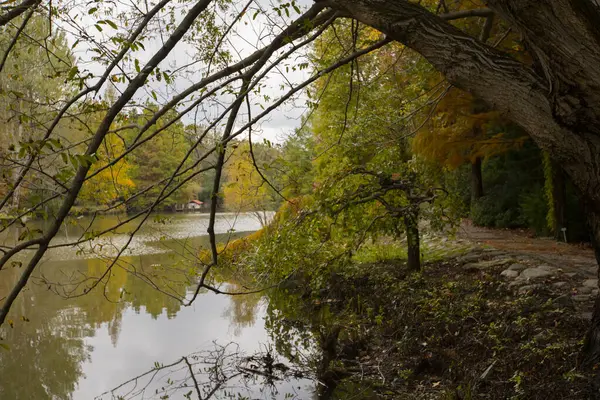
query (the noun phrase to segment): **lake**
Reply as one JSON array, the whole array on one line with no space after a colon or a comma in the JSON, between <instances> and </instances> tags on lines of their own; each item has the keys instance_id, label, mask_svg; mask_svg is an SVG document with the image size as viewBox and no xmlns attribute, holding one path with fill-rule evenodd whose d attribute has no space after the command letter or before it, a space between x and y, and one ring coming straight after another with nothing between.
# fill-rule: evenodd
<instances>
[{"instance_id":1,"label":"lake","mask_svg":"<svg viewBox=\"0 0 600 400\"><path fill-rule=\"evenodd\" d=\"M229 296L203 292L191 306L185 308L174 296L184 294L189 298L194 288L193 274L199 250L208 245L206 214L176 214L151 219L137 234L109 276L85 295L81 295L106 270L106 266L127 240L133 224L127 224L102 239L74 247L60 246L79 238L88 226L95 231L107 229L125 217L116 215L106 216L91 221L88 217L69 221L52 243L53 247L36 271L30 283L17 299L9 316L10 321L0 331L2 342L8 349L0 348L0 399L126 399L198 398L198 393L204 398L214 391L214 398L235 398L239 395L254 398L311 398L315 389L313 381L299 376L273 381L267 374L246 373L261 361L251 355L257 353L288 362L274 350L264 320L268 301L261 295ZM223 243L260 228L258 221L249 214L224 214L218 214L216 230ZM4 297L18 278L21 270L18 263L0 272L0 298ZM0 242L5 245L15 242L23 228L2 233ZM239 286L232 282L220 282L234 291Z\"/></svg>"}]
</instances>

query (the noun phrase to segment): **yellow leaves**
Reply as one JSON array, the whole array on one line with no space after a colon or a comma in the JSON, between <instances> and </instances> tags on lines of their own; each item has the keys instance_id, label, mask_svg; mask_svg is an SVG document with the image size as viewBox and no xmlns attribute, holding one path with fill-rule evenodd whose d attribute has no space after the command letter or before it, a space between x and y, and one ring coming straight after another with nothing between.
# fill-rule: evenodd
<instances>
[{"instance_id":1,"label":"yellow leaves","mask_svg":"<svg viewBox=\"0 0 600 400\"><path fill-rule=\"evenodd\" d=\"M439 162L451 170L480 158L491 157L522 146L527 137L509 138L503 132L490 134L495 129L506 124L497 112L487 111L468 94L457 89L451 89L440 102L433 115L423 126L413 141L413 150L419 155L430 161Z\"/></svg>"},{"instance_id":2,"label":"yellow leaves","mask_svg":"<svg viewBox=\"0 0 600 400\"><path fill-rule=\"evenodd\" d=\"M268 194L268 187L254 166L249 149L248 143L243 143L234 150L225 167L225 179L229 184L224 186L223 192L226 207L233 211L248 211L261 210L265 209L266 201Z\"/></svg>"},{"instance_id":3,"label":"yellow leaves","mask_svg":"<svg viewBox=\"0 0 600 400\"><path fill-rule=\"evenodd\" d=\"M381 39L382 33L379 31L371 27L366 27L363 32L363 34L366 40L375 42L376 41Z\"/></svg>"},{"instance_id":4,"label":"yellow leaves","mask_svg":"<svg viewBox=\"0 0 600 400\"><path fill-rule=\"evenodd\" d=\"M91 174L95 174L92 178L85 182L81 192L80 198L83 202L88 204L107 205L113 202L120 197L126 197L135 186L134 182L130 177L131 166L126 159L122 159L113 165L108 166L107 160L113 159L124 151L124 147L122 141L114 135L108 135L98 153L99 161L94 164L90 172Z\"/></svg>"}]
</instances>

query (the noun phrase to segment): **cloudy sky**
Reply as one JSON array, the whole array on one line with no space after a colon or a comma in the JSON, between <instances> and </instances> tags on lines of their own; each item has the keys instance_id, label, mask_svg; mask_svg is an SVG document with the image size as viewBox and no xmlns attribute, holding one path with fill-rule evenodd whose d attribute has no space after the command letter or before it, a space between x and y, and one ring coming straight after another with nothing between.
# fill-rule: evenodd
<instances>
[{"instance_id":1,"label":"cloudy sky","mask_svg":"<svg viewBox=\"0 0 600 400\"><path fill-rule=\"evenodd\" d=\"M123 17L136 12L136 7L152 8L153 2L143 7L132 1L125 0L120 2L92 3L84 4L68 3L70 20L60 22L60 26L66 31L71 46L83 34L88 35L88 39L80 40L74 49L80 70L88 70L98 77L104 70L104 66L92 58L98 54L90 50L100 44L108 48L118 48L109 40L117 34L126 35L133 25ZM280 3L270 0L256 0L250 4L246 12L234 26L220 47L230 51L232 58L230 64L234 63L263 47L299 14L290 7L289 17L283 12L281 16L273 9ZM174 95L206 75L206 66L198 62L198 48L214 48L214 42L202 42L207 37L200 32L194 39L189 33L174 49L158 68L164 71L178 71L173 82L169 85L164 81L152 80L136 94L136 101L141 102L156 95L159 103L164 103ZM305 96L301 95L280 107L255 128L254 134L276 142L280 142L299 125L301 116L305 111ZM274 69L264 78L260 96L253 96L252 112L254 116L262 111L261 105L266 106L288 91L290 86L301 82L309 76L310 70L294 71L283 67ZM135 55L141 66L160 48L169 36L164 26L172 17L164 12L151 26L149 36L144 42L145 50L136 51ZM232 96L218 95L216 101L208 102L183 119L187 123L197 122L206 124L223 111L231 102ZM219 12L214 22L220 26L228 26L249 1L235 0L233 5L225 12ZM189 1L179 3L173 0L173 19L176 24L195 2ZM135 66L132 59L121 63L120 67L132 77L135 73ZM307 60L301 57L303 53L297 53L288 60L290 66ZM102 32L95 28L98 21L109 19L117 24L117 30L105 23L100 24ZM301 0L296 3L299 9L305 11L313 2L309 0ZM238 127L247 121L246 107L237 120ZM125 85L117 84L117 89L122 90ZM90 13L91 8L99 8L94 12ZM212 73L218 68L212 67Z\"/></svg>"}]
</instances>

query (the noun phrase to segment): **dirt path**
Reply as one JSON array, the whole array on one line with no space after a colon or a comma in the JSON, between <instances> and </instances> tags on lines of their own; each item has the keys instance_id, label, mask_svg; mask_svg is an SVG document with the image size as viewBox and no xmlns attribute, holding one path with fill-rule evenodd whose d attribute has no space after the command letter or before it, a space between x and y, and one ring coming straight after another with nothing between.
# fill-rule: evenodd
<instances>
[{"instance_id":1,"label":"dirt path","mask_svg":"<svg viewBox=\"0 0 600 400\"><path fill-rule=\"evenodd\" d=\"M528 256L562 269L564 271L578 272L589 277L597 277L597 265L592 248L587 246L569 244L558 242L551 238L535 238L528 232L524 230L507 230L483 228L474 226L467 220L461 225L457 236L461 239L466 239L481 245L489 246L494 248Z\"/></svg>"}]
</instances>

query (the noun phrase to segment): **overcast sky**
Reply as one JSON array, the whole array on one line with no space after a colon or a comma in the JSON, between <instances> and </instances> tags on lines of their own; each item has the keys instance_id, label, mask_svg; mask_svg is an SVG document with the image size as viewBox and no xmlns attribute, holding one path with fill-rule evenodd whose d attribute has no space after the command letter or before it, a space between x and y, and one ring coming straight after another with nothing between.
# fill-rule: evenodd
<instances>
[{"instance_id":1,"label":"overcast sky","mask_svg":"<svg viewBox=\"0 0 600 400\"><path fill-rule=\"evenodd\" d=\"M230 32L222 46L231 51L234 63L247 56L257 49L263 47L291 21L299 16L290 7L290 17L279 16L271 10L278 2L267 0L256 0L246 13ZM91 3L78 5L70 11L70 15L91 38L115 48L113 44L107 41L118 31L103 23L101 33L93 27L96 22L105 18L106 10L110 9L115 17L110 19L119 25L118 33L127 33L131 26L127 27L115 15L131 11L134 3L127 0L119 3ZM301 116L304 112L305 95L301 95L295 100L283 105L262 122L257 128L262 134L257 140L263 137L273 141L280 142L299 125ZM135 100L140 101L152 98L151 92L155 91L159 103L164 103L176 93L204 77L202 64L195 64L180 71L172 84L168 85L163 81L150 81L147 86L139 90ZM287 70L283 68L269 73L263 82L267 85L261 91L261 96L267 95L274 101L287 91L290 83L295 84L301 82L309 76L310 70L297 71ZM196 43L187 36L185 40L180 42L159 67L162 70L176 70L197 59ZM94 53L88 50L94 46L81 40L74 50L81 70L86 69L98 76L104 71L103 65L92 60ZM193 123L195 116L206 123L231 103L231 96L218 96L218 102L222 104L207 103L195 113L191 113L183 120L187 123ZM154 36L145 41L145 50L134 53L142 66L157 51L170 34L154 25ZM226 13L219 13L219 17L224 19L217 24L228 25L246 4L248 0L237 1ZM77 29L71 24L63 22L59 25L68 32L68 39L71 45L76 41ZM172 2L181 9L176 12L176 18L180 20L184 14L194 3L190 1L182 5ZM132 62L122 63L122 68L132 76L135 71ZM309 0L302 0L296 3L303 12L313 3ZM241 127L247 120L246 107L238 118L237 125ZM262 111L259 105L253 103L252 112L254 116ZM264 98L259 99L255 96L252 102L267 105ZM289 60L296 64L305 61L294 56ZM262 13L254 14L259 7L266 11L268 16ZM90 7L99 7L97 12L89 14ZM167 16L163 15L161 21L165 21ZM124 85L117 85L121 90Z\"/></svg>"}]
</instances>

